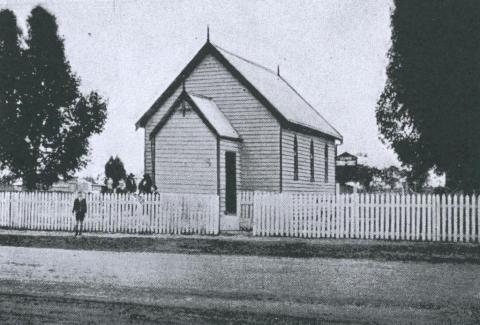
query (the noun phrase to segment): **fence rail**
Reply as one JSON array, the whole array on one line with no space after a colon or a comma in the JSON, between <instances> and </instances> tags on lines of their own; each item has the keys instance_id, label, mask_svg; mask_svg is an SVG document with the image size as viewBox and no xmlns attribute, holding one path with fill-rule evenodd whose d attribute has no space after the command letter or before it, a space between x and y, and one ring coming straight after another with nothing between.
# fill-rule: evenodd
<instances>
[{"instance_id":1,"label":"fence rail","mask_svg":"<svg viewBox=\"0 0 480 325\"><path fill-rule=\"evenodd\" d=\"M346 194L336 195L332 194L264 193L257 192L254 196L253 211L253 234L257 236L283 236L317 238L351 238L397 240L470 242L479 241L480 227L480 197L465 195L435 195L361 194Z\"/></svg>"},{"instance_id":2,"label":"fence rail","mask_svg":"<svg viewBox=\"0 0 480 325\"><path fill-rule=\"evenodd\" d=\"M86 195L87 205L87 213L84 224L84 230L91 232L149 233L192 234L219 234L219 217L218 196L214 195L180 194L162 194L141 196L125 194L90 194ZM72 208L75 195L70 193L32 192L0 192L0 227L16 229L72 231L76 221L72 214Z\"/></svg>"}]
</instances>

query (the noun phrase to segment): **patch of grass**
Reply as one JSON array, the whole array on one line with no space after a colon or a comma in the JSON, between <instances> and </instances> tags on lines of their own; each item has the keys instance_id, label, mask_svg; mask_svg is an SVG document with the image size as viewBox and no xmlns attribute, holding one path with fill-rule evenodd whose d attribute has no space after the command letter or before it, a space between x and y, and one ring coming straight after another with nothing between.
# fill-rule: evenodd
<instances>
[{"instance_id":1,"label":"patch of grass","mask_svg":"<svg viewBox=\"0 0 480 325\"><path fill-rule=\"evenodd\" d=\"M71 236L60 236L13 234L0 234L0 245L9 246L70 249L75 250L94 250L128 252L147 252L170 253L230 255L268 256L279 257L369 259L395 261L424 261L434 263L469 263L480 264L480 245L463 243L411 242L400 242L330 239L294 239L233 237L168 237L140 236L130 237L90 236L78 238Z\"/></svg>"}]
</instances>

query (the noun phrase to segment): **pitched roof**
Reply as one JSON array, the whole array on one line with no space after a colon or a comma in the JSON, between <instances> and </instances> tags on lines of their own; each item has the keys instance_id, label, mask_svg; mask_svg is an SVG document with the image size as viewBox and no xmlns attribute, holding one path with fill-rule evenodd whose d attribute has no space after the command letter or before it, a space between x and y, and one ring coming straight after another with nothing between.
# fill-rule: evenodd
<instances>
[{"instance_id":1,"label":"pitched roof","mask_svg":"<svg viewBox=\"0 0 480 325\"><path fill-rule=\"evenodd\" d=\"M188 93L184 89L155 127L154 127L149 136L152 138L159 132L173 114L178 106L184 101L188 102L193 109L208 128L216 135L221 138L237 141L242 141L238 134L224 115L212 99L204 96Z\"/></svg>"},{"instance_id":2,"label":"pitched roof","mask_svg":"<svg viewBox=\"0 0 480 325\"><path fill-rule=\"evenodd\" d=\"M248 88L259 101L266 106L279 121L289 127L295 127L303 131L311 131L337 139L342 140L340 133L329 123L287 82L273 71L258 64L243 58L207 41L207 42L176 78L143 116L136 123L137 128L145 126L150 117L157 111L166 100L180 85L183 79L188 77L197 65L206 55L210 54L214 56Z\"/></svg>"},{"instance_id":3,"label":"pitched roof","mask_svg":"<svg viewBox=\"0 0 480 325\"><path fill-rule=\"evenodd\" d=\"M338 131L322 116L283 78L273 71L256 63L243 58L222 48L217 45L213 44L232 65L248 80L257 88L259 92L267 98L287 120L293 123L317 130L336 138L341 139L342 137Z\"/></svg>"},{"instance_id":4,"label":"pitched roof","mask_svg":"<svg viewBox=\"0 0 480 325\"><path fill-rule=\"evenodd\" d=\"M229 121L221 111L212 99L199 95L192 94L187 92L189 96L195 104L198 109L211 124L217 132L220 137L233 138L240 138L238 134Z\"/></svg>"},{"instance_id":5,"label":"pitched roof","mask_svg":"<svg viewBox=\"0 0 480 325\"><path fill-rule=\"evenodd\" d=\"M346 157L353 158L357 159L358 157L354 155L347 152L343 152L342 154L338 155L337 154L337 158L342 157Z\"/></svg>"}]
</instances>

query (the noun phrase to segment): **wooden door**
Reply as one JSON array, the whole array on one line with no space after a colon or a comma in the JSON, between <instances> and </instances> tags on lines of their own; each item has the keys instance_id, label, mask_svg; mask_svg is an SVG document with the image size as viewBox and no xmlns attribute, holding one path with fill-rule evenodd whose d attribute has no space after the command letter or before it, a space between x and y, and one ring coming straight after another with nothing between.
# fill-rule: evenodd
<instances>
[{"instance_id":1,"label":"wooden door","mask_svg":"<svg viewBox=\"0 0 480 325\"><path fill-rule=\"evenodd\" d=\"M237 195L236 172L237 174L236 167L236 152L225 152L225 160L226 182L225 205L227 214L236 214L237 208Z\"/></svg>"}]
</instances>

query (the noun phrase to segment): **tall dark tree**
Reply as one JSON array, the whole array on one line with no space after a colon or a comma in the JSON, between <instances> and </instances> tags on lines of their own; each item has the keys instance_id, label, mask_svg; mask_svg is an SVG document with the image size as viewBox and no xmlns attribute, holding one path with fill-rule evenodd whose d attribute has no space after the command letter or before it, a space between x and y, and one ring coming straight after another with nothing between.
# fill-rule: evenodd
<instances>
[{"instance_id":1,"label":"tall dark tree","mask_svg":"<svg viewBox=\"0 0 480 325\"><path fill-rule=\"evenodd\" d=\"M20 95L19 91L21 76L24 68L21 53L21 32L17 25L15 14L9 10L2 10L0 13L0 171L8 168L9 163L14 157L15 150L24 146L24 141L16 133L16 122L18 115L18 105L20 101Z\"/></svg>"},{"instance_id":2,"label":"tall dark tree","mask_svg":"<svg viewBox=\"0 0 480 325\"><path fill-rule=\"evenodd\" d=\"M121 179L126 180L126 178L127 174L122 161L121 160L117 155L115 158L111 157L110 158L105 165L105 174L106 180L107 182L108 178L112 179L113 181L113 188L117 187L119 182Z\"/></svg>"},{"instance_id":3,"label":"tall dark tree","mask_svg":"<svg viewBox=\"0 0 480 325\"><path fill-rule=\"evenodd\" d=\"M377 106L376 117L383 141L389 143L405 166L411 169L411 179L424 179L428 170L433 169L440 173L445 172L447 176L447 185L452 189L461 189L468 192L480 189L480 18L480 2L476 0L467 0L461 1L447 0L405 1L395 0L391 17L392 37L392 45L388 55L387 82Z\"/></svg>"},{"instance_id":4,"label":"tall dark tree","mask_svg":"<svg viewBox=\"0 0 480 325\"><path fill-rule=\"evenodd\" d=\"M65 54L63 40L58 34L58 28L55 17L43 8L38 6L32 10L28 20L28 35L25 41L26 46L22 54L22 71L19 85L16 89L19 95L17 106L17 117L13 124L14 136L21 143L4 155L3 164L15 175L22 178L25 186L30 189L49 186L60 178L68 179L78 170L86 165L90 136L102 132L106 118L106 103L95 91L83 96L79 90L80 80L72 71Z\"/></svg>"}]
</instances>

